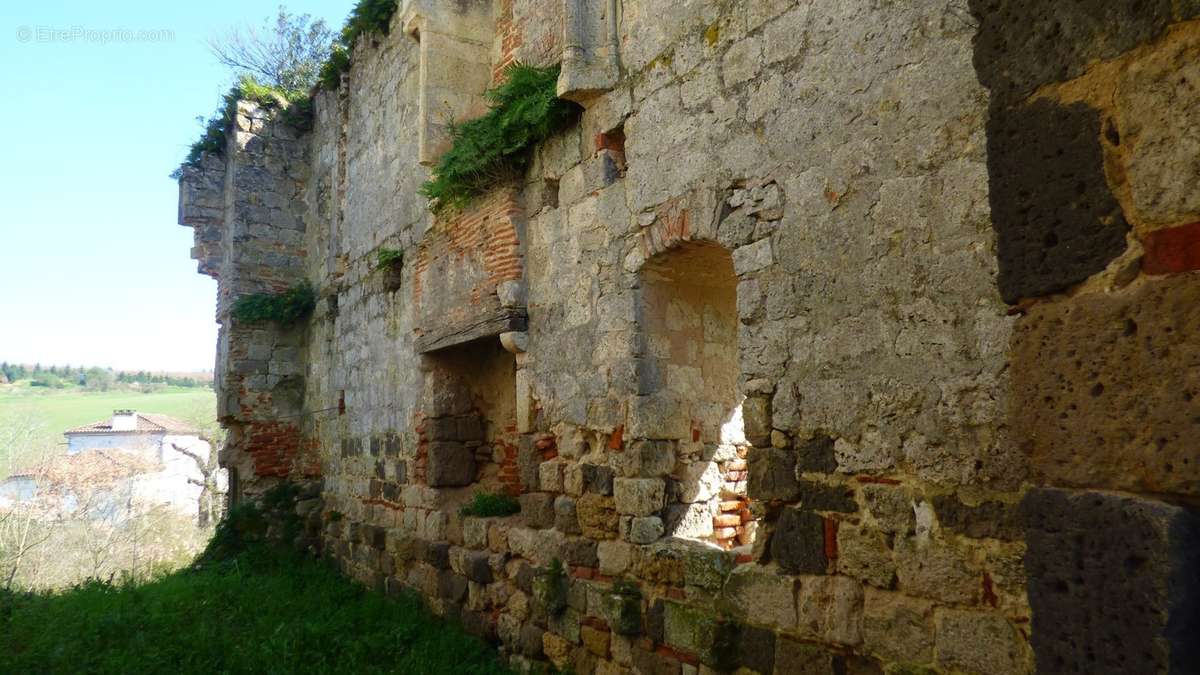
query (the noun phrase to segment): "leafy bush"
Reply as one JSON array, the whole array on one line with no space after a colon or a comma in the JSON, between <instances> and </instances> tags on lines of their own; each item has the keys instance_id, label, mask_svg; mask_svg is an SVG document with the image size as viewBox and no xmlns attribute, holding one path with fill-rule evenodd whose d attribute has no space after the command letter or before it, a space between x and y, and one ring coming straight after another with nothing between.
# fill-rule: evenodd
<instances>
[{"instance_id":1,"label":"leafy bush","mask_svg":"<svg viewBox=\"0 0 1200 675\"><path fill-rule=\"evenodd\" d=\"M377 252L377 268L384 268L401 264L403 259L403 253L401 250L388 248L380 248Z\"/></svg>"},{"instance_id":2,"label":"leafy bush","mask_svg":"<svg viewBox=\"0 0 1200 675\"><path fill-rule=\"evenodd\" d=\"M506 81L485 93L490 105L489 111L482 117L448 127L453 145L439 160L433 171L433 178L422 186L421 193L431 200L431 208L436 212L464 206L470 199L523 169L528 161L530 148L567 126L577 116L578 106L556 96L559 66L543 68L514 64L506 70Z\"/></svg>"},{"instance_id":3,"label":"leafy bush","mask_svg":"<svg viewBox=\"0 0 1200 675\"><path fill-rule=\"evenodd\" d=\"M292 324L308 316L315 307L316 300L315 290L305 281L280 294L261 293L243 296L237 299L231 310L232 317L239 322L254 323L273 321L283 325Z\"/></svg>"},{"instance_id":4,"label":"leafy bush","mask_svg":"<svg viewBox=\"0 0 1200 675\"><path fill-rule=\"evenodd\" d=\"M489 517L501 517L515 514L520 511L519 501L510 496L502 494L493 494L478 492L473 495L472 501L460 509L460 514L464 516Z\"/></svg>"}]
</instances>

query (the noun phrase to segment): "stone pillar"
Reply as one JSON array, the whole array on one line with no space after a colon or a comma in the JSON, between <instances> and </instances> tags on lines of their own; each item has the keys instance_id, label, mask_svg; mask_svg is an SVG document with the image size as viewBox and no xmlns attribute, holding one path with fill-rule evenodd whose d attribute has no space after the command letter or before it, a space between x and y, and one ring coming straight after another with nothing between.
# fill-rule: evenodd
<instances>
[{"instance_id":1,"label":"stone pillar","mask_svg":"<svg viewBox=\"0 0 1200 675\"><path fill-rule=\"evenodd\" d=\"M419 42L419 89L418 160L422 165L431 166L449 147L447 124L453 121L461 122L482 115L487 109L483 95L491 80L491 63L490 48L493 29L491 18L491 3L483 0L466 0L450 3L433 0L408 0L402 7L401 24L405 33Z\"/></svg>"}]
</instances>

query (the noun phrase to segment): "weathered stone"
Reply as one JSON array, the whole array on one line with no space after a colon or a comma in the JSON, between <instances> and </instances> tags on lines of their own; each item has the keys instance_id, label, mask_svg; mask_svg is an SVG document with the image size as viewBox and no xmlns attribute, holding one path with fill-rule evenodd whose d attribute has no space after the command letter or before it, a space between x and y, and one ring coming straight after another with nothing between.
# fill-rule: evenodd
<instances>
[{"instance_id":1,"label":"weathered stone","mask_svg":"<svg viewBox=\"0 0 1200 675\"><path fill-rule=\"evenodd\" d=\"M441 570L438 576L438 595L442 598L456 602L461 602L466 598L468 587L468 580L450 570Z\"/></svg>"},{"instance_id":2,"label":"weathered stone","mask_svg":"<svg viewBox=\"0 0 1200 675\"><path fill-rule=\"evenodd\" d=\"M632 558L632 547L629 543L618 541L600 541L597 545L597 553L599 570L601 574L612 576L620 575L629 568Z\"/></svg>"},{"instance_id":3,"label":"weathered stone","mask_svg":"<svg viewBox=\"0 0 1200 675\"><path fill-rule=\"evenodd\" d=\"M865 527L842 523L837 530L837 545L838 555L836 562L838 572L855 578L880 588L890 588L895 580L896 566L892 558L892 552L882 534Z\"/></svg>"},{"instance_id":4,"label":"weathered stone","mask_svg":"<svg viewBox=\"0 0 1200 675\"><path fill-rule=\"evenodd\" d=\"M1154 223L1169 224L1195 221L1200 213L1200 199L1179 176L1197 175L1200 169L1192 141L1198 133L1196 115L1171 113L1166 111L1194 111L1200 103L1196 83L1200 78L1200 49L1194 36L1182 39L1133 61L1128 68L1122 69L1115 99L1120 120L1119 141L1127 151L1125 169L1127 173L1133 203L1140 218Z\"/></svg>"},{"instance_id":5,"label":"weathered stone","mask_svg":"<svg viewBox=\"0 0 1200 675\"><path fill-rule=\"evenodd\" d=\"M543 639L544 631L531 623L521 626L520 633L520 643L521 653L528 658L535 659L539 659L544 656L543 647Z\"/></svg>"},{"instance_id":6,"label":"weathered stone","mask_svg":"<svg viewBox=\"0 0 1200 675\"><path fill-rule=\"evenodd\" d=\"M596 494L589 493L582 496L576 501L576 512L583 535L593 539L603 540L616 538L619 531L619 515L616 510L613 498Z\"/></svg>"},{"instance_id":7,"label":"weathered stone","mask_svg":"<svg viewBox=\"0 0 1200 675\"><path fill-rule=\"evenodd\" d=\"M978 538L1017 539L1021 538L1021 529L1016 506L998 501L984 501L975 506L969 506L952 495L936 495L931 498L939 523L944 527L969 537Z\"/></svg>"},{"instance_id":8,"label":"weathered stone","mask_svg":"<svg viewBox=\"0 0 1200 675\"><path fill-rule=\"evenodd\" d=\"M664 506L665 484L663 480L650 478L615 478L614 483L614 501L616 509L619 513L640 516L648 516L656 513Z\"/></svg>"},{"instance_id":9,"label":"weathered stone","mask_svg":"<svg viewBox=\"0 0 1200 675\"><path fill-rule=\"evenodd\" d=\"M729 552L701 545L688 546L684 554L684 578L687 585L714 591L720 590L735 566L735 556Z\"/></svg>"},{"instance_id":10,"label":"weathered stone","mask_svg":"<svg viewBox=\"0 0 1200 675\"><path fill-rule=\"evenodd\" d=\"M619 460L622 476L651 478L665 476L674 468L676 461L675 444L670 441L634 440L620 456Z\"/></svg>"},{"instance_id":11,"label":"weathered stone","mask_svg":"<svg viewBox=\"0 0 1200 675\"><path fill-rule=\"evenodd\" d=\"M548 493L534 492L519 495L520 512L526 523L532 528L548 528L554 526L556 517L554 506L554 495Z\"/></svg>"},{"instance_id":12,"label":"weathered stone","mask_svg":"<svg viewBox=\"0 0 1200 675\"><path fill-rule=\"evenodd\" d=\"M469 580L481 584L487 584L492 582L492 574L489 561L489 555L484 552L466 552L463 558L463 563L464 573Z\"/></svg>"},{"instance_id":13,"label":"weathered stone","mask_svg":"<svg viewBox=\"0 0 1200 675\"><path fill-rule=\"evenodd\" d=\"M611 496L613 492L613 486L614 472L611 467L591 464L583 464L581 468L584 488L588 492L603 495L607 495Z\"/></svg>"},{"instance_id":14,"label":"weathered stone","mask_svg":"<svg viewBox=\"0 0 1200 675\"><path fill-rule=\"evenodd\" d=\"M597 541L582 537L570 537L565 540L560 548L560 555L564 563L574 566L595 567L599 564L597 553Z\"/></svg>"},{"instance_id":15,"label":"weathered stone","mask_svg":"<svg viewBox=\"0 0 1200 675\"><path fill-rule=\"evenodd\" d=\"M767 625L783 629L793 629L797 624L797 614L795 600L795 580L779 573L777 569L752 565L740 565L731 573L722 592L723 602L734 612L745 619L759 625Z\"/></svg>"},{"instance_id":16,"label":"weathered stone","mask_svg":"<svg viewBox=\"0 0 1200 675\"><path fill-rule=\"evenodd\" d=\"M648 546L640 547L634 563L634 576L649 582L671 585L682 585L684 581L683 564L683 551L678 547L666 541Z\"/></svg>"},{"instance_id":17,"label":"weathered stone","mask_svg":"<svg viewBox=\"0 0 1200 675\"><path fill-rule=\"evenodd\" d=\"M581 640L585 648L593 654L599 657L607 658L609 654L609 647L611 635L609 631L598 629L588 625L583 625L580 630Z\"/></svg>"},{"instance_id":18,"label":"weathered stone","mask_svg":"<svg viewBox=\"0 0 1200 675\"><path fill-rule=\"evenodd\" d=\"M896 538L895 547L895 556L899 590L914 595L960 604L972 604L976 602L981 591L981 575L972 572L960 552L941 542L935 541L923 541L915 537Z\"/></svg>"},{"instance_id":19,"label":"weathered stone","mask_svg":"<svg viewBox=\"0 0 1200 675\"><path fill-rule=\"evenodd\" d=\"M635 544L648 544L658 540L663 535L664 529L664 525L662 519L656 516L649 516L647 517L635 517L631 519L627 537L629 541Z\"/></svg>"},{"instance_id":20,"label":"weathered stone","mask_svg":"<svg viewBox=\"0 0 1200 675\"><path fill-rule=\"evenodd\" d=\"M933 659L934 633L932 602L908 597L899 593L878 590L867 587L865 591L863 614L863 626L864 648L888 661L913 665L931 663Z\"/></svg>"},{"instance_id":21,"label":"weathered stone","mask_svg":"<svg viewBox=\"0 0 1200 675\"><path fill-rule=\"evenodd\" d=\"M1200 416L1200 372L1177 364L1200 361L1200 345L1189 337L1200 332L1200 314L1192 310L1200 301L1200 286L1191 275L1178 275L1150 284L1133 285L1118 293L1081 295L1069 303L1036 304L1018 325L1013 338L1011 425L1016 440L1028 453L1035 478L1041 483L1159 493L1200 494L1200 461L1196 461L1194 444Z\"/></svg>"},{"instance_id":22,"label":"weathered stone","mask_svg":"<svg viewBox=\"0 0 1200 675\"><path fill-rule=\"evenodd\" d=\"M1021 504L1028 545L1025 561L1028 578L1029 602L1033 612L1032 640L1039 670L1091 672L1150 672L1185 671L1200 660L1200 646L1194 638L1200 629L1200 585L1194 570L1200 569L1200 518L1194 510L1158 501L1117 494L1046 489L1031 490ZM989 625L970 628L997 634L988 638L998 640L1004 631ZM965 662L970 656L956 652L956 662Z\"/></svg>"},{"instance_id":23,"label":"weathered stone","mask_svg":"<svg viewBox=\"0 0 1200 675\"><path fill-rule=\"evenodd\" d=\"M469 485L474 482L476 469L474 452L461 443L455 442L430 442L426 472L428 484L433 487L448 487Z\"/></svg>"},{"instance_id":24,"label":"weathered stone","mask_svg":"<svg viewBox=\"0 0 1200 675\"><path fill-rule=\"evenodd\" d=\"M889 485L869 484L862 487L863 498L869 512L881 530L886 533L905 535L913 532L916 524L912 497L907 488Z\"/></svg>"},{"instance_id":25,"label":"weathered stone","mask_svg":"<svg viewBox=\"0 0 1200 675\"><path fill-rule=\"evenodd\" d=\"M777 562L782 569L792 574L821 574L827 571L828 560L826 556L824 539L825 525L822 517L811 511L790 507L783 509L770 540L770 554L773 561Z\"/></svg>"},{"instance_id":26,"label":"weathered stone","mask_svg":"<svg viewBox=\"0 0 1200 675\"><path fill-rule=\"evenodd\" d=\"M772 429L771 408L771 398L767 396L749 396L742 403L742 413L745 426L746 441L759 448L770 446L770 434Z\"/></svg>"},{"instance_id":27,"label":"weathered stone","mask_svg":"<svg viewBox=\"0 0 1200 675\"><path fill-rule=\"evenodd\" d=\"M796 472L809 472L832 473L836 471L837 465L834 453L834 439L823 435L819 435L811 439L799 444L796 449Z\"/></svg>"},{"instance_id":28,"label":"weathered stone","mask_svg":"<svg viewBox=\"0 0 1200 675\"><path fill-rule=\"evenodd\" d=\"M554 501L553 506L555 514L554 523L555 528L567 534L577 534L581 532L576 510L576 504L575 500L564 495L559 495Z\"/></svg>"},{"instance_id":29,"label":"weathered stone","mask_svg":"<svg viewBox=\"0 0 1200 675\"><path fill-rule=\"evenodd\" d=\"M993 613L962 610L940 609L935 613L938 666L971 672L1001 675L1030 672L1030 658L1028 646L1018 631L1002 616Z\"/></svg>"},{"instance_id":30,"label":"weathered stone","mask_svg":"<svg viewBox=\"0 0 1200 675\"><path fill-rule=\"evenodd\" d=\"M747 493L750 498L763 501L778 500L790 501L796 499L799 493L799 486L796 478L795 457L792 451L755 447L748 452L748 472Z\"/></svg>"},{"instance_id":31,"label":"weathered stone","mask_svg":"<svg viewBox=\"0 0 1200 675\"><path fill-rule=\"evenodd\" d=\"M543 491L554 493L563 491L563 473L564 467L563 462L556 459L541 463L538 469L538 488Z\"/></svg>"},{"instance_id":32,"label":"weathered stone","mask_svg":"<svg viewBox=\"0 0 1200 675\"><path fill-rule=\"evenodd\" d=\"M668 535L678 537L703 538L711 536L714 532L712 506L706 503L695 504L671 504L666 507L664 520L665 530Z\"/></svg>"},{"instance_id":33,"label":"weathered stone","mask_svg":"<svg viewBox=\"0 0 1200 675\"><path fill-rule=\"evenodd\" d=\"M863 602L863 587L859 582L840 576L806 576L801 578L797 598L799 630L804 634L828 642L850 646L859 644L862 640Z\"/></svg>"},{"instance_id":34,"label":"weathered stone","mask_svg":"<svg viewBox=\"0 0 1200 675\"><path fill-rule=\"evenodd\" d=\"M664 643L691 654L702 654L707 652L715 637L717 625L716 617L700 610L673 602L666 602L664 608Z\"/></svg>"},{"instance_id":35,"label":"weathered stone","mask_svg":"<svg viewBox=\"0 0 1200 675\"><path fill-rule=\"evenodd\" d=\"M827 649L810 643L802 642L786 636L781 636L776 642L775 661L775 674L780 675L835 675L835 654Z\"/></svg>"},{"instance_id":36,"label":"weathered stone","mask_svg":"<svg viewBox=\"0 0 1200 675\"><path fill-rule=\"evenodd\" d=\"M847 513L854 513L858 508L853 487L829 485L801 479L798 483L799 493L799 505L808 510Z\"/></svg>"},{"instance_id":37,"label":"weathered stone","mask_svg":"<svg viewBox=\"0 0 1200 675\"><path fill-rule=\"evenodd\" d=\"M613 632L619 635L635 635L641 632L642 628L641 601L640 597L628 594L614 593L605 597L605 615ZM662 642L662 613L661 600L656 603L658 609L648 614L647 619L647 633L653 637L657 631L656 641ZM658 622L652 627L651 622Z\"/></svg>"}]
</instances>

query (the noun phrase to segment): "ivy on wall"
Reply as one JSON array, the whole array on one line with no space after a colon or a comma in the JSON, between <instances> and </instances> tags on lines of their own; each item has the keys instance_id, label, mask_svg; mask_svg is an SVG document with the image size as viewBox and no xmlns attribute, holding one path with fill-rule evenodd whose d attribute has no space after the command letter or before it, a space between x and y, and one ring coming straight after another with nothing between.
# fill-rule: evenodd
<instances>
[{"instance_id":1,"label":"ivy on wall","mask_svg":"<svg viewBox=\"0 0 1200 675\"><path fill-rule=\"evenodd\" d=\"M569 125L577 117L578 105L557 97L558 66L541 68L513 63L506 71L503 83L485 92L490 107L485 116L459 124L451 124L449 130L452 146L439 160L431 179L422 186L420 193L428 198L433 212L462 207L473 197L483 193L498 183L517 174L527 165L532 147Z\"/></svg>"}]
</instances>

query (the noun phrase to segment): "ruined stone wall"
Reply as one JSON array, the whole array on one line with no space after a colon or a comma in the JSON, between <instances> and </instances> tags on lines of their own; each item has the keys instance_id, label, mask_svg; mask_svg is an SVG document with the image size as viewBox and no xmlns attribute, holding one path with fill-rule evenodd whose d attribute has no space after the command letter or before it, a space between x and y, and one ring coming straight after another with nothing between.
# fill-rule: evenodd
<instances>
[{"instance_id":1,"label":"ruined stone wall","mask_svg":"<svg viewBox=\"0 0 1200 675\"><path fill-rule=\"evenodd\" d=\"M1192 300L1200 258L1196 177L1194 60L1200 40L1188 3L994 2L911 3L690 0L412 2L402 3L388 34L360 41L339 91L317 94L312 129L299 134L280 118L239 130L223 161L210 157L181 180L181 223L195 226L201 270L219 277L223 299L306 278L318 289L319 304L304 327L238 326L222 303L219 384L231 441L222 456L252 495L278 479L321 476L325 551L347 574L390 591L416 589L436 611L497 642L517 665L545 661L580 672L690 673L742 667L752 672L1186 672L1197 663L1186 636L1196 627L1197 498ZM478 111L477 78L453 78L483 53L493 82L508 62L564 62L558 93L581 104L578 122L534 150L529 170L458 212L433 217L417 192L448 115ZM465 517L459 510L477 492L514 494L522 513L504 518ZM377 265L381 247L403 251L402 267Z\"/></svg>"}]
</instances>

